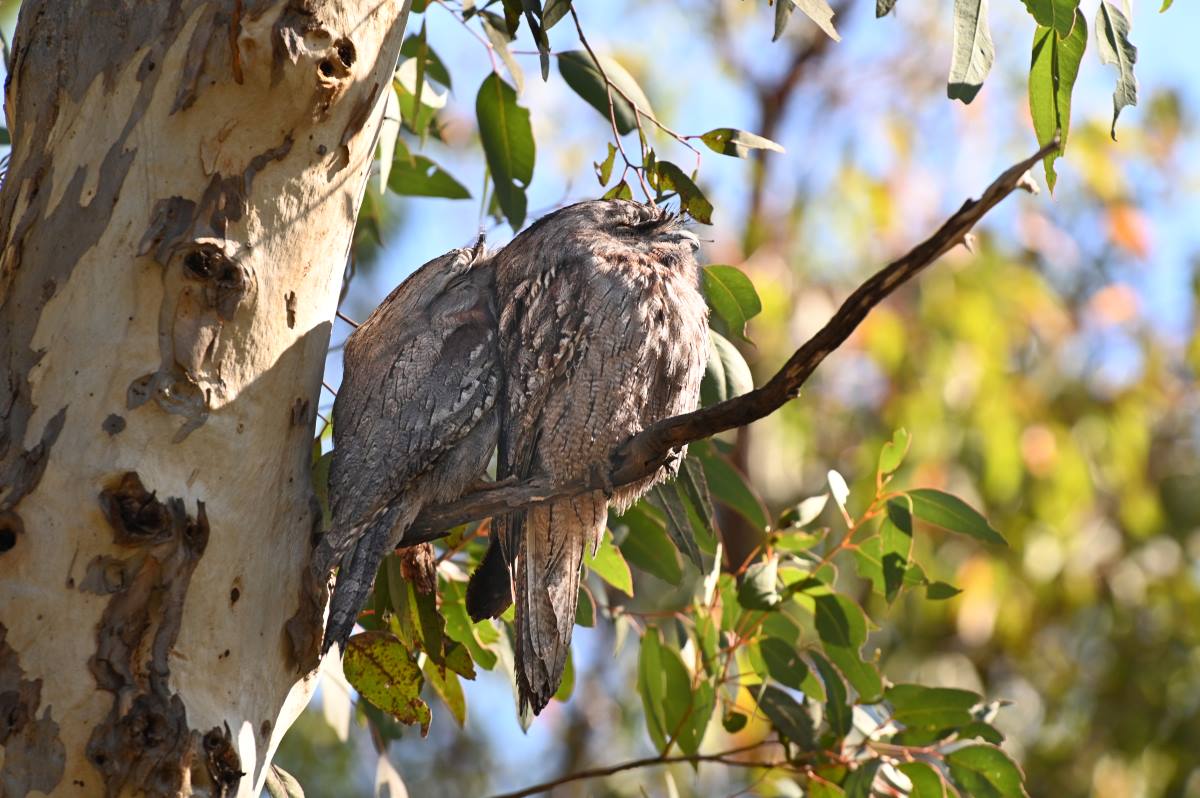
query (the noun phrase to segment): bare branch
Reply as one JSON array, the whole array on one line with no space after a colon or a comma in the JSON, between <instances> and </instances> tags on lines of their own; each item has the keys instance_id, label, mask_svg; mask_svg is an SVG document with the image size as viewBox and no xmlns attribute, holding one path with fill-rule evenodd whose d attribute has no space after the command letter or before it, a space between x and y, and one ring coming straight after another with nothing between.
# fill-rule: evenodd
<instances>
[{"instance_id":1,"label":"bare branch","mask_svg":"<svg viewBox=\"0 0 1200 798\"><path fill-rule=\"evenodd\" d=\"M1037 190L1028 169L1060 146L1057 138L1031 156L1009 168L992 183L978 200L969 200L932 235L907 254L883 268L854 291L822 329L797 350L787 362L765 385L731 400L659 422L638 434L613 452L609 475L597 474L586 480L557 486L549 475L540 475L515 484L473 492L455 501L428 508L421 514L401 545L409 546L439 538L455 526L501 513L561 498L632 483L656 471L672 459L672 452L685 444L767 417L795 397L812 372L855 331L868 312L928 265L959 244L981 218L1016 189Z\"/></svg>"}]
</instances>

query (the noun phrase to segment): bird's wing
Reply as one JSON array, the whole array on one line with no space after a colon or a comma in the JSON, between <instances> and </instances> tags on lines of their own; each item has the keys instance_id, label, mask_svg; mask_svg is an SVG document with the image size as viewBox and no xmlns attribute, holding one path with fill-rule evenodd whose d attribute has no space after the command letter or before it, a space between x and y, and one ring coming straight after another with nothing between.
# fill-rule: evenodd
<instances>
[{"instance_id":1,"label":"bird's wing","mask_svg":"<svg viewBox=\"0 0 1200 798\"><path fill-rule=\"evenodd\" d=\"M455 497L484 471L495 440L495 405L501 385L495 323L493 286L490 265L470 266L475 253L459 251L430 262L401 285L347 341L344 374L334 408L334 448L329 480L332 524L313 556L313 568L321 577L341 563L331 607L325 647L335 640L343 643L369 590L380 560L393 547L426 503Z\"/></svg>"}]
</instances>

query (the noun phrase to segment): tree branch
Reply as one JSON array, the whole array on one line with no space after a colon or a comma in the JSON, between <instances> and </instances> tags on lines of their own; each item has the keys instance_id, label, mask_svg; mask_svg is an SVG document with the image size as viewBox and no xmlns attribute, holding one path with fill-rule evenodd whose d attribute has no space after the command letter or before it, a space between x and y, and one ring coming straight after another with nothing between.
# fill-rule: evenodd
<instances>
[{"instance_id":1,"label":"tree branch","mask_svg":"<svg viewBox=\"0 0 1200 798\"><path fill-rule=\"evenodd\" d=\"M760 748L767 744L778 744L773 741L759 743L719 753L706 755L701 754L674 756L658 756L629 761L609 766L576 772L563 777L508 793L494 795L492 798L525 798L545 792L564 784L612 775L616 773L639 768L684 763L712 762L732 766L772 769L784 767L796 767L792 762L762 762L751 760L736 760L729 757Z\"/></svg>"},{"instance_id":2,"label":"tree branch","mask_svg":"<svg viewBox=\"0 0 1200 798\"><path fill-rule=\"evenodd\" d=\"M798 395L802 385L827 356L844 343L872 309L919 272L962 241L983 216L1019 187L1034 193L1038 187L1027 171L1059 146L1058 138L1004 172L987 188L979 200L969 200L934 233L907 254L883 268L854 291L822 329L798 349L786 363L766 384L738 397L690 413L663 420L640 432L613 452L609 474L598 473L583 481L556 485L550 475L539 475L515 484L503 484L468 494L457 500L425 509L400 545L409 546L443 537L453 526L561 498L632 483L652 474L672 459L672 453L684 445L766 417Z\"/></svg>"}]
</instances>

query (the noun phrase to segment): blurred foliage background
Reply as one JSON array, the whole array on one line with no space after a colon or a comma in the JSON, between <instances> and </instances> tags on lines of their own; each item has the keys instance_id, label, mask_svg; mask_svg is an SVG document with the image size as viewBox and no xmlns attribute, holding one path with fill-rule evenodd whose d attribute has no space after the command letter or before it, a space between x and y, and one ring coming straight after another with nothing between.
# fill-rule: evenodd
<instances>
[{"instance_id":1,"label":"blurred foliage background","mask_svg":"<svg viewBox=\"0 0 1200 798\"><path fill-rule=\"evenodd\" d=\"M1110 140L1112 70L1087 57L1076 88L1071 136L1054 194L1011 200L986 219L973 252L957 249L876 312L787 409L726 439L737 463L773 511L825 490L825 472L835 468L850 481L852 512L873 496L876 457L896 427L906 427L915 441L899 481L949 490L979 508L1010 542L1003 552L937 533L915 538L926 572L962 588L956 597L935 603L914 592L888 608L846 569L844 590L864 601L879 626L868 639L887 679L969 689L1014 702L995 719L1034 796L1200 796L1200 470L1196 382L1200 348L1195 322L1200 290L1200 147L1196 135L1200 80L1188 34L1200 25L1200 10L1183 4L1164 13L1140 6L1133 30L1143 95ZM704 262L734 264L752 277L764 304L741 350L760 381L821 325L853 286L921 238L1000 170L1036 147L1025 100L1032 21L1015 0L990 9L998 60L984 89L969 107L944 97L951 37L949 3L901 2L881 21L868 4L835 4L840 44L799 18L775 45L767 5L743 0L682 0L676 3L576 2L593 45L618 59L638 78L662 120L689 133L729 124L780 141L788 153L738 161L706 153L700 181L715 207ZM651 753L635 688L637 654L620 622L602 621L575 634L575 693L521 732L505 674L485 671L467 686L467 720L461 730L430 694L435 719L427 740L409 728L387 749L412 796L484 795ZM489 221L477 202L375 196L363 235L344 312L362 319L403 276L428 258L469 242L481 225L498 244L512 232ZM541 82L532 45L525 41L523 105L531 109L539 156L529 192L532 218L567 201L598 195L591 164L604 158L607 125L557 78ZM389 775L362 727L330 681L284 742L277 759L314 796L366 795ZM789 782L714 764L624 772L556 790L562 796L799 794ZM421 148L467 186L479 186L484 172L469 87L451 93L437 135ZM487 73L487 54L453 17L431 4L425 15L430 43L465 87ZM654 612L671 588L637 571L632 614ZM730 556L756 546L755 533L726 518ZM554 48L573 46L567 24L554 30ZM339 368L336 335L328 378L336 386Z\"/></svg>"}]
</instances>

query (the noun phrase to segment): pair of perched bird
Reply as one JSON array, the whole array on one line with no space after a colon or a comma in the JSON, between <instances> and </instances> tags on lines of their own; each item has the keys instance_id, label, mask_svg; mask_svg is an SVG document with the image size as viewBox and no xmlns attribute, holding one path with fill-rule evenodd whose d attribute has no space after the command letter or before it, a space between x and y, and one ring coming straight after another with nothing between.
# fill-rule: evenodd
<instances>
[{"instance_id":1,"label":"pair of perched bird","mask_svg":"<svg viewBox=\"0 0 1200 798\"><path fill-rule=\"evenodd\" d=\"M707 308L699 288L696 236L663 210L629 200L585 201L544 217L492 255L477 248L455 250L424 265L396 289L345 343L343 381L333 410L334 448L329 485L333 525L314 553L313 566L322 580L338 567L323 647L344 647L384 555L396 547L424 507L458 498L483 476L495 448L498 480L548 474L558 485L580 482L607 466L613 449L657 420L696 409L707 356ZM476 620L501 614L515 599L515 669L521 705L539 713L560 685L574 623L584 550L599 543L610 502L623 511L666 475L660 473L632 484L540 504L494 519L489 551L468 585L467 609Z\"/></svg>"}]
</instances>

